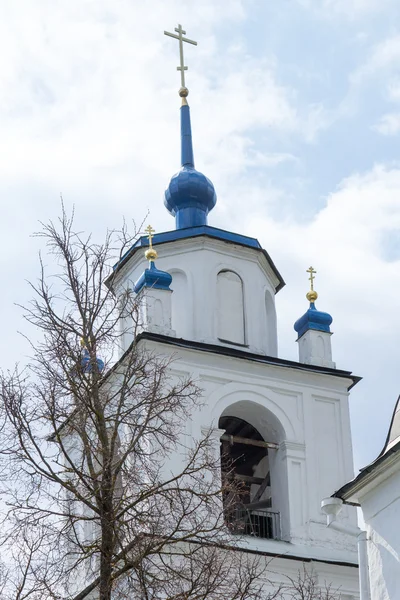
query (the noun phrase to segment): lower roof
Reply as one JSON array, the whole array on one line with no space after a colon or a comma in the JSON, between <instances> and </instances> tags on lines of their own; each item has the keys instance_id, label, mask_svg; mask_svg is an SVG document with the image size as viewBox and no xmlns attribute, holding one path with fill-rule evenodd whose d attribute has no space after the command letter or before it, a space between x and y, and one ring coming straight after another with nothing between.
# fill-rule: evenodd
<instances>
[{"instance_id":1,"label":"lower roof","mask_svg":"<svg viewBox=\"0 0 400 600\"><path fill-rule=\"evenodd\" d=\"M376 459L368 465L360 470L359 474L352 480L344 485L332 495L338 497L346 502L357 491L361 489L379 472L386 467L385 462L392 458L394 454L400 453L400 395L395 406L386 440L382 450ZM354 503L349 501L348 503ZM354 504L358 504L356 501Z\"/></svg>"},{"instance_id":2,"label":"lower roof","mask_svg":"<svg viewBox=\"0 0 400 600\"><path fill-rule=\"evenodd\" d=\"M236 348L172 337L155 333L143 332L136 337L137 342L142 339L162 343L173 346L226 356L266 364L295 369L296 370L321 374L350 379L352 382L348 389L349 390L361 380L361 377L353 375L350 371L310 365L280 358L258 354L242 350Z\"/></svg>"}]
</instances>

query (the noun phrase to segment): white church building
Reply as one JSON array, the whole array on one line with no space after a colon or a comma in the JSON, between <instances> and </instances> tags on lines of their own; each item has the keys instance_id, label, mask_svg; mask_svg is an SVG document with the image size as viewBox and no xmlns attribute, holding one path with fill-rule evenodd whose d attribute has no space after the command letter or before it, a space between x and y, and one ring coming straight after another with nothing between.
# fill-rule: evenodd
<instances>
[{"instance_id":1,"label":"white church building","mask_svg":"<svg viewBox=\"0 0 400 600\"><path fill-rule=\"evenodd\" d=\"M334 493L332 499L337 501L337 510L340 511L342 503L361 507L366 529L362 534L360 558L360 582L362 594L362 600L392 600L400 598L400 530L398 526L400 513L400 397L396 404L385 445L377 458L369 465L361 470L357 476Z\"/></svg>"},{"instance_id":2,"label":"white church building","mask_svg":"<svg viewBox=\"0 0 400 600\"><path fill-rule=\"evenodd\" d=\"M150 265L146 264L144 250L149 248L149 237L141 237L114 268L113 285L116 295L133 288L142 303L142 329L136 341L160 355L173 357L176 374L189 374L201 386L203 403L186 425L186 434L197 440L211 429L216 456L221 457L221 475L227 458L234 462L236 475L244 489L236 517L243 520L241 544L245 550L273 559L275 577L295 576L305 563L312 569L321 585L327 583L340 590L341 600L358 600L359 588L357 539L358 533L356 508L345 504L329 528L326 524L326 510L321 509L321 501L354 476L349 413L349 391L360 379L347 371L337 369L332 357L330 328L332 317L316 308L317 293L313 289L313 268L309 269L311 285L305 312L295 324L299 353L298 363L278 356L277 322L275 296L285 284L271 257L256 239L208 225L208 215L217 202L214 185L194 167L191 124L186 87L180 89L182 105L180 109L182 153L180 170L172 178L165 193L165 206L175 219L175 229L150 236ZM123 322L123 354L133 340L128 322Z\"/></svg>"}]
</instances>

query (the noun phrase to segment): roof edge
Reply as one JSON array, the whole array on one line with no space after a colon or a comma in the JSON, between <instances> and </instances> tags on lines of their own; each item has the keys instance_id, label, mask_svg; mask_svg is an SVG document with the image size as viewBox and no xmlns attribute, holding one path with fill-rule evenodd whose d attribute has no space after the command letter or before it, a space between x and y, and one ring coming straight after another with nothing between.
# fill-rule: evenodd
<instances>
[{"instance_id":1,"label":"roof edge","mask_svg":"<svg viewBox=\"0 0 400 600\"><path fill-rule=\"evenodd\" d=\"M267 251L263 249L257 239L251 237L206 225L199 226L159 233L154 235L152 239L153 245L191 238L203 236L254 249L263 253L272 270L279 282L275 289L276 293L285 286L285 282ZM111 282L113 278L131 258L135 254L138 249L148 247L148 240L147 236L141 236L125 253L113 267L113 272L105 281L106 285L111 287Z\"/></svg>"},{"instance_id":2,"label":"roof edge","mask_svg":"<svg viewBox=\"0 0 400 600\"><path fill-rule=\"evenodd\" d=\"M349 371L309 365L285 359L254 353L225 346L173 337L149 332L142 332L137 336L136 341L145 340L159 342L178 347L182 347L195 350L248 360L281 367L292 368L300 371L311 372L318 374L323 374L350 379L353 383L348 387L348 391L363 378L354 375Z\"/></svg>"},{"instance_id":3,"label":"roof edge","mask_svg":"<svg viewBox=\"0 0 400 600\"><path fill-rule=\"evenodd\" d=\"M359 503L350 501L351 496L355 494L370 482L376 474L377 477L382 471L385 463L393 460L393 455L400 452L400 441L395 444L395 445L382 455L378 456L375 460L360 471L354 479L344 485L331 496L342 499L344 503L359 505Z\"/></svg>"}]
</instances>

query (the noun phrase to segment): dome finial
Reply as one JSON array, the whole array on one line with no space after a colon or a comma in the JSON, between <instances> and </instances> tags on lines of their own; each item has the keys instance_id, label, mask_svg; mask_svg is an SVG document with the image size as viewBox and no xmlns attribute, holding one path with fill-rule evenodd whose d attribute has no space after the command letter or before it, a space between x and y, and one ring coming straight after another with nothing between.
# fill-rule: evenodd
<instances>
[{"instance_id":1,"label":"dome finial","mask_svg":"<svg viewBox=\"0 0 400 600\"><path fill-rule=\"evenodd\" d=\"M157 252L153 247L152 242L152 240L154 236L155 231L150 224L149 224L145 230L145 231L148 235L149 244L149 248L145 251L145 256L147 260L151 263L152 262L158 257Z\"/></svg>"},{"instance_id":2,"label":"dome finial","mask_svg":"<svg viewBox=\"0 0 400 600\"><path fill-rule=\"evenodd\" d=\"M310 279L310 291L306 294L306 298L308 299L310 303L314 303L317 300L318 296L317 292L314 289L314 279L315 279L314 275L317 273L311 265L306 271L306 272L310 274L309 281Z\"/></svg>"},{"instance_id":3,"label":"dome finial","mask_svg":"<svg viewBox=\"0 0 400 600\"><path fill-rule=\"evenodd\" d=\"M183 42L186 42L197 46L197 42L184 37L182 36L187 34L186 32L179 23L178 26L175 30L179 35L165 31L164 30L164 34L173 38L178 39L179 43L180 62L180 66L177 67L177 70L181 72L181 87L179 91L179 95L182 99L182 106L187 105L187 101L186 99L189 93L185 83L185 71L188 70L188 67L184 65Z\"/></svg>"}]
</instances>

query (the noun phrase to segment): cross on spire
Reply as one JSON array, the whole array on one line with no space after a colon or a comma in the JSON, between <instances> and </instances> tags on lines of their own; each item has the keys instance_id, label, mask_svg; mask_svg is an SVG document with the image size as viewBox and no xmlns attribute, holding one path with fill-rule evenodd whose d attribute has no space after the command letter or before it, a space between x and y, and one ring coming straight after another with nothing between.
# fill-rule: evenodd
<instances>
[{"instance_id":1,"label":"cross on spire","mask_svg":"<svg viewBox=\"0 0 400 600\"><path fill-rule=\"evenodd\" d=\"M152 239L154 236L155 231L150 224L149 224L145 230L145 231L148 235L149 245L151 249L152 247Z\"/></svg>"},{"instance_id":2,"label":"cross on spire","mask_svg":"<svg viewBox=\"0 0 400 600\"><path fill-rule=\"evenodd\" d=\"M310 274L309 281L310 279L310 283L311 291L314 291L313 283L315 278L314 275L317 273L311 265L308 270L305 271Z\"/></svg>"},{"instance_id":3,"label":"cross on spire","mask_svg":"<svg viewBox=\"0 0 400 600\"><path fill-rule=\"evenodd\" d=\"M145 256L150 262L154 261L157 257L157 253L152 244L152 240L154 236L155 231L150 224L149 224L145 230L145 233L146 231L149 242L149 247L145 252Z\"/></svg>"},{"instance_id":4,"label":"cross on spire","mask_svg":"<svg viewBox=\"0 0 400 600\"><path fill-rule=\"evenodd\" d=\"M171 37L179 40L180 65L176 69L181 72L181 87L186 89L185 80L185 71L188 70L188 67L184 65L183 42L186 42L197 46L197 42L182 36L186 35L186 31L182 29L181 23L177 25L179 26L175 30L179 35L165 31L164 30L164 34Z\"/></svg>"}]
</instances>

